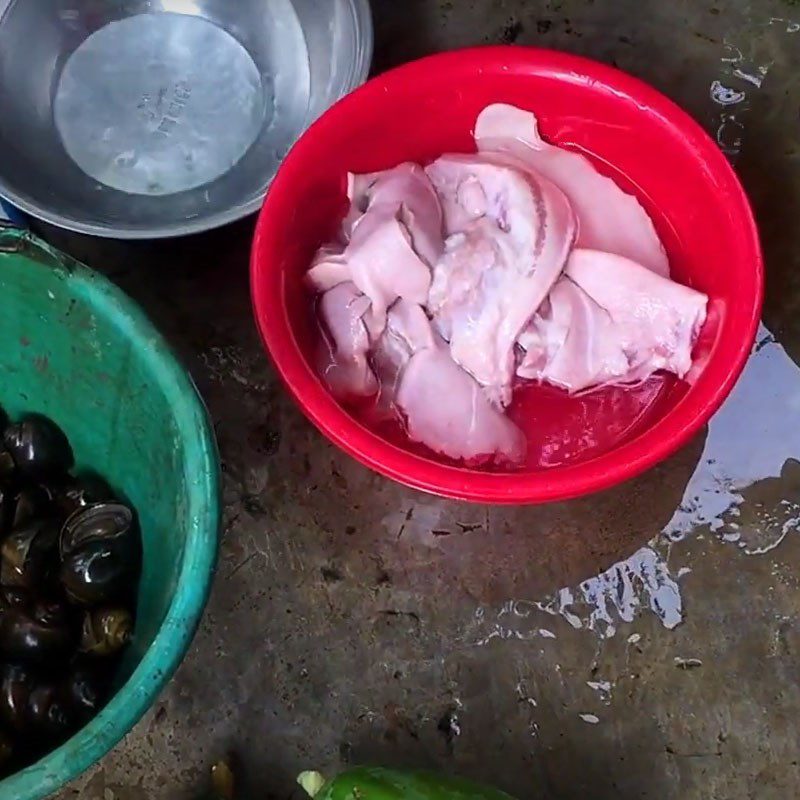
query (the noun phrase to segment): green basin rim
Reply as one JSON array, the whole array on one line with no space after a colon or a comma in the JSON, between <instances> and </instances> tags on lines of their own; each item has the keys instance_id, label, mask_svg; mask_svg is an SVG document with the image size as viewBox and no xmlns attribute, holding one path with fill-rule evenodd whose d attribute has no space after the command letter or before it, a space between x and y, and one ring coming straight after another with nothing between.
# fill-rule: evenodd
<instances>
[{"instance_id":1,"label":"green basin rim","mask_svg":"<svg viewBox=\"0 0 800 800\"><path fill-rule=\"evenodd\" d=\"M146 346L153 382L158 385L173 410L185 453L185 460L196 479L189 483L186 501L188 525L176 589L159 632L132 674L101 713L70 740L32 766L0 782L0 800L40 800L79 776L106 755L140 720L183 660L198 626L207 600L216 564L221 516L219 458L214 434L205 405L187 371L181 366L167 342L137 305L111 281L63 255L29 233L0 227L0 271L6 258L27 258L33 267L67 273L71 285L96 312L114 319L122 335L137 346Z\"/></svg>"}]
</instances>

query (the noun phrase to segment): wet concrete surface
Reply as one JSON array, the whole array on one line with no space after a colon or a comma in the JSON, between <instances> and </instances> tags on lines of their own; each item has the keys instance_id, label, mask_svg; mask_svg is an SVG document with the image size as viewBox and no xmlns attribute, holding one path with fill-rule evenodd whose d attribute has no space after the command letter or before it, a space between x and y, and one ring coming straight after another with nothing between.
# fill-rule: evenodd
<instances>
[{"instance_id":1,"label":"wet concrete surface","mask_svg":"<svg viewBox=\"0 0 800 800\"><path fill-rule=\"evenodd\" d=\"M678 101L702 122L734 160L756 205L768 258L769 285L764 327L742 383L702 437L668 463L626 486L590 499L540 508L492 509L441 501L388 483L337 452L304 420L277 384L251 322L246 271L251 221L196 239L158 244L101 243L47 229L46 238L114 278L145 307L181 353L212 410L224 462L225 533L213 595L193 648L176 677L144 721L97 768L59 795L60 800L186 800L200 796L210 761L230 749L240 755L247 798L293 798L293 776L309 766L329 771L357 762L434 767L495 783L525 800L592 800L789 798L800 794L799 573L800 551L800 314L800 145L800 5L794 2L571 0L546 3L521 0L374 0L377 31L376 70L434 51L486 41L544 45L594 56L641 76Z\"/></svg>"}]
</instances>

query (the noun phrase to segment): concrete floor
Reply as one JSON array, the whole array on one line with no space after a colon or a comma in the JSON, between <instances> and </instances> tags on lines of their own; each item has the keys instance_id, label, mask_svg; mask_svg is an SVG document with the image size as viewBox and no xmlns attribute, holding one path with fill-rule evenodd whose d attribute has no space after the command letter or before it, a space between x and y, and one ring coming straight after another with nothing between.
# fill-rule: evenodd
<instances>
[{"instance_id":1,"label":"concrete floor","mask_svg":"<svg viewBox=\"0 0 800 800\"><path fill-rule=\"evenodd\" d=\"M194 240L155 245L96 242L47 230L54 243L112 276L143 304L185 358L215 418L225 469L226 531L213 596L190 656L151 713L102 764L58 797L92 800L187 800L199 797L210 761L231 748L240 755L248 798L292 798L294 775L306 767L334 770L353 761L436 767L492 782L525 800L778 799L800 796L799 588L796 564L800 558L800 433L795 422L800 401L800 254L799 204L800 9L796 1L528 0L375 0L378 70L425 53L468 44L503 41L563 48L609 61L652 82L701 120L737 163L760 217L769 263L769 298L758 348L737 391L703 437L663 467L622 488L588 500L542 508L501 510L465 506L416 494L374 476L336 451L300 416L274 379L251 322L247 281L250 222ZM725 87L746 95L727 107Z\"/></svg>"}]
</instances>

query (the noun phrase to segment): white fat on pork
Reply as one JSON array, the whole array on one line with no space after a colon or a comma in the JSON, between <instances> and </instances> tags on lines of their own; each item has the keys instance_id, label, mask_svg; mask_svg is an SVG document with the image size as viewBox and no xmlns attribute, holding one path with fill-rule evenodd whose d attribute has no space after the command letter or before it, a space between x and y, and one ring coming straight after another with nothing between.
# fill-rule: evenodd
<instances>
[{"instance_id":1,"label":"white fat on pork","mask_svg":"<svg viewBox=\"0 0 800 800\"><path fill-rule=\"evenodd\" d=\"M533 314L537 311L561 273L578 231L575 216L564 193L547 179L509 165L505 157L448 155L437 160L426 170L441 200L447 237L444 254L435 266L427 306L441 335L449 342L453 359L476 379L493 402L502 407L510 402L515 363L515 343Z\"/></svg>"},{"instance_id":2,"label":"white fat on pork","mask_svg":"<svg viewBox=\"0 0 800 800\"><path fill-rule=\"evenodd\" d=\"M348 243L341 248L333 247L322 248L306 277L306 283L313 291L324 292L345 281L351 281L371 302L366 322L373 337L379 336L385 326L387 310L399 297L420 304L426 303L431 282L431 267L443 252L442 213L438 198L424 170L416 164L403 164L394 169L371 175L350 177L349 186L351 209L343 227L343 234Z\"/></svg>"},{"instance_id":3,"label":"white fat on pork","mask_svg":"<svg viewBox=\"0 0 800 800\"><path fill-rule=\"evenodd\" d=\"M539 136L537 119L534 114L506 104L496 104L488 107L478 116L475 132L476 144L480 153L509 153L558 186L569 198L579 220L577 247L604 251L626 257L665 277L669 277L669 260L649 216L636 198L622 190L611 178L601 175L587 158L579 153L549 144Z\"/></svg>"},{"instance_id":4,"label":"white fat on pork","mask_svg":"<svg viewBox=\"0 0 800 800\"><path fill-rule=\"evenodd\" d=\"M355 397L371 397L379 391L378 382L368 362L370 339L364 319L370 307L370 300L350 281L339 284L322 295L318 305L319 318L324 328L319 357L319 372L335 397L342 399L351 399Z\"/></svg>"},{"instance_id":5,"label":"white fat on pork","mask_svg":"<svg viewBox=\"0 0 800 800\"><path fill-rule=\"evenodd\" d=\"M494 460L516 465L524 459L526 448L525 436L506 416L492 405L477 382L452 360L447 344L434 330L423 309L418 305L400 299L389 311L386 330L374 351L374 360L381 386L379 405L383 410L396 409L401 413L410 439L452 459L476 462Z\"/></svg>"},{"instance_id":6,"label":"white fat on pork","mask_svg":"<svg viewBox=\"0 0 800 800\"><path fill-rule=\"evenodd\" d=\"M706 318L708 298L701 293L660 276L633 261L616 255L585 249L576 249L569 258L564 275L555 286L548 300L520 338L520 345L527 351L517 371L520 377L545 381L562 387L573 393L601 385L630 383L644 380L659 370L670 372L683 379L692 365L692 349Z\"/></svg>"}]
</instances>

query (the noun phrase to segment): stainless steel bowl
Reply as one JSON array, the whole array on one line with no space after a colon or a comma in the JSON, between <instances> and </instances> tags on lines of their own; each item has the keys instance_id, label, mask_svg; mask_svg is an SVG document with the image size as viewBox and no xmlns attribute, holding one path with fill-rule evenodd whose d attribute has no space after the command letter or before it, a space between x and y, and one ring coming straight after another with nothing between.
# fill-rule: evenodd
<instances>
[{"instance_id":1,"label":"stainless steel bowl","mask_svg":"<svg viewBox=\"0 0 800 800\"><path fill-rule=\"evenodd\" d=\"M119 238L154 238L187 234L220 226L257 210L283 156L306 127L332 104L367 78L374 39L368 0L0 0L0 194L28 213L53 224L80 232Z\"/></svg>"}]
</instances>

